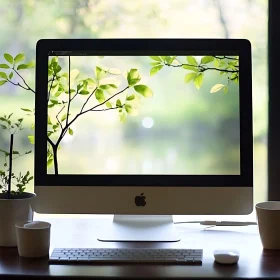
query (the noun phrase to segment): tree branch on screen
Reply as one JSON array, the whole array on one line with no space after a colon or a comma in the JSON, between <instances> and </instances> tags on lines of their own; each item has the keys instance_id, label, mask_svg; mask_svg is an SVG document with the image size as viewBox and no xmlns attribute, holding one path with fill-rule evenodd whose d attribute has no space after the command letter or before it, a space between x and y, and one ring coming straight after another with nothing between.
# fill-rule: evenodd
<instances>
[{"instance_id":1,"label":"tree branch on screen","mask_svg":"<svg viewBox=\"0 0 280 280\"><path fill-rule=\"evenodd\" d=\"M182 68L188 69L187 66L192 67L196 67L197 71L202 73L203 72L207 70L214 70L222 72L231 73L238 73L239 71L240 70L235 70L221 69L213 67L207 67L207 68L203 66L197 66L185 63L175 65L166 63L164 63L165 66L178 67L184 67Z\"/></svg>"},{"instance_id":2,"label":"tree branch on screen","mask_svg":"<svg viewBox=\"0 0 280 280\"><path fill-rule=\"evenodd\" d=\"M118 110L121 122L125 121L128 114L133 113L133 101L136 96L152 97L152 90L144 84L139 84L141 78L137 69L130 69L126 75L127 86L120 90L118 84L121 81L115 80L116 84L107 80L110 75L119 76L120 80L123 77L118 69L108 69L97 66L95 68L95 73L94 77L83 78L78 80L79 74L78 69L71 69L71 58L68 56L68 72L61 73L62 68L57 57L53 57L49 63L48 73L51 77L49 80L48 123L47 142L48 140L47 159L47 166L54 164L54 173L59 175L58 152L60 145L66 134L73 135L74 131L71 126L82 116L91 112L104 112L114 110ZM125 98L121 95L131 89L135 89L133 94L127 94ZM74 98L77 101L73 107ZM52 119L55 115L55 121Z\"/></svg>"},{"instance_id":3,"label":"tree branch on screen","mask_svg":"<svg viewBox=\"0 0 280 280\"><path fill-rule=\"evenodd\" d=\"M165 66L170 67L175 67L182 68L189 71L184 78L185 83L193 82L196 88L199 89L202 85L205 72L210 70L219 72L221 75L225 75L227 78L227 84L216 84L211 87L210 92L213 93L217 92L223 89L224 93L227 93L231 82L238 83L239 77L239 58L235 56L205 56L201 58L200 62L193 56L186 56L187 63L183 63L178 60L177 56L149 56L152 60L151 64L152 66L150 73L151 76L155 75L158 72Z\"/></svg>"},{"instance_id":4,"label":"tree branch on screen","mask_svg":"<svg viewBox=\"0 0 280 280\"><path fill-rule=\"evenodd\" d=\"M149 87L143 84L139 84L141 77L137 69L130 69L126 75L127 86L120 90L118 89L118 85L114 83L104 83L102 79L108 76L123 77L121 71L116 68L107 69L95 66L95 77L89 77L76 81L80 71L76 69L71 70L71 60L68 56L68 72L61 73L62 68L57 57L53 57L49 62L48 69L48 85L48 109L47 152L47 166L54 165L55 174L58 174L58 163L57 154L61 143L67 132L71 135L75 133L70 126L81 116L87 113L94 112L102 112L118 110L120 121L125 122L128 114L133 114L134 110L134 101L139 100L140 96L148 97L152 97L153 93ZM0 86L8 82L16 86L18 86L28 91L35 92L27 83L23 76L17 71L32 68L36 65L33 62L18 64L25 59L25 55L21 53L14 57L6 52L3 56L8 63L0 64L0 67L6 71L11 71L9 75L5 72L0 72ZM73 115L72 119L71 105L78 96L81 102L84 95L88 98L82 102L79 112ZM30 116L34 116L35 111L27 108L20 108ZM14 72L19 77L23 84L17 81L12 80L14 77ZM29 135L28 137L31 144L35 143L34 135ZM125 97L121 94L128 91L133 88L134 93L128 93ZM93 104L88 108L85 107L91 102L97 102L97 104ZM72 84L75 84L74 88L70 88ZM30 127L34 129L34 123Z\"/></svg>"},{"instance_id":5,"label":"tree branch on screen","mask_svg":"<svg viewBox=\"0 0 280 280\"><path fill-rule=\"evenodd\" d=\"M48 71L48 115L47 138L47 166L54 165L54 173L59 175L58 158L58 152L60 145L66 134L73 135L74 131L72 126L77 120L81 116L91 112L95 112L118 111L121 123L125 121L128 114L133 114L140 96L149 97L153 96L152 90L147 86L143 84L139 84L141 77L137 69L133 68L126 72L125 77L120 70L116 68L106 68L98 66L95 67L95 75L91 77L82 78L78 80L79 74L79 69L71 69L71 57L68 57L68 72L62 72L62 67L57 56L49 60ZM232 82L238 83L239 77L239 58L236 56L203 56L198 63L198 57L186 56L186 62L180 62L177 56L149 56L152 60L151 64L150 75L153 76L164 67L181 68L187 71L184 78L185 83L193 82L197 90L202 86L204 74L209 71L215 71L227 77L227 84L216 84L211 87L210 92L213 93L223 90L226 94ZM8 82L16 86L18 86L28 91L35 92L27 83L19 71L35 67L33 62L18 64L25 59L25 55L21 53L14 57L9 54L5 53L4 58L8 63L0 64L0 68L11 73L0 72L0 86ZM26 108L20 108L28 114L34 116L34 110ZM119 88L120 80L125 78L127 85L121 89ZM34 144L34 135L29 135L28 137L31 143ZM21 81L15 80L14 73ZM114 81L109 80L113 77ZM131 88L135 91L130 92ZM127 92L126 96L122 94ZM34 123L31 127L34 129Z\"/></svg>"}]
</instances>

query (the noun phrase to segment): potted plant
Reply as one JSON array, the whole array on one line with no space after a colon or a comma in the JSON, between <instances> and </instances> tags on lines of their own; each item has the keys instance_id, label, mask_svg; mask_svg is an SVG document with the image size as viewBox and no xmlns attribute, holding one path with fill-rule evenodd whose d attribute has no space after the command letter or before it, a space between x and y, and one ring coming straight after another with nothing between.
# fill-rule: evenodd
<instances>
[{"instance_id":1,"label":"potted plant","mask_svg":"<svg viewBox=\"0 0 280 280\"><path fill-rule=\"evenodd\" d=\"M20 118L13 122L12 118L13 114L0 116L0 128L9 134L9 147L7 150L0 147L0 151L4 156L3 168L0 167L0 189L3 193L0 193L0 246L10 247L11 246L17 246L15 228L15 224L22 221L32 221L33 215L32 204L36 195L32 193L25 192L26 186L33 178L28 170L24 175L20 171L17 175L13 171L13 164L16 159L31 153L33 151L26 151L22 153L14 149L14 138L16 134L23 130L23 118Z\"/></svg>"}]
</instances>

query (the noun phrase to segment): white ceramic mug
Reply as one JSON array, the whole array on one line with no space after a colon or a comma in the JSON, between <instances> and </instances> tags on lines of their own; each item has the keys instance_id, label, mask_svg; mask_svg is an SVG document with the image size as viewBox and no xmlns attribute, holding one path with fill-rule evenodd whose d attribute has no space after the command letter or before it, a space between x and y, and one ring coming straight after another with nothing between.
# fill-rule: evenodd
<instances>
[{"instance_id":1,"label":"white ceramic mug","mask_svg":"<svg viewBox=\"0 0 280 280\"><path fill-rule=\"evenodd\" d=\"M263 246L264 249L280 249L280 202L278 201L266 201L268 202L264 202L256 204L256 208L258 223L259 231L261 239Z\"/></svg>"},{"instance_id":2,"label":"white ceramic mug","mask_svg":"<svg viewBox=\"0 0 280 280\"><path fill-rule=\"evenodd\" d=\"M51 224L47 222L37 221L31 222L23 222L16 224L16 234L17 238L18 252L21 257L29 257L33 258L46 256L49 254L50 240L50 232Z\"/></svg>"}]
</instances>

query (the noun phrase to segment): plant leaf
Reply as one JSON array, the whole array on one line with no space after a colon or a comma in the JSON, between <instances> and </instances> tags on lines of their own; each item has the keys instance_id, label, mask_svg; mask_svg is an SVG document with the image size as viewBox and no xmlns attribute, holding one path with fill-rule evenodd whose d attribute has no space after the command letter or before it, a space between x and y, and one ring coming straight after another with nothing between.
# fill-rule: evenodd
<instances>
[{"instance_id":1,"label":"plant leaf","mask_svg":"<svg viewBox=\"0 0 280 280\"><path fill-rule=\"evenodd\" d=\"M7 126L1 124L0 127L1 125L2 129L8 129Z\"/></svg>"},{"instance_id":2,"label":"plant leaf","mask_svg":"<svg viewBox=\"0 0 280 280\"><path fill-rule=\"evenodd\" d=\"M156 74L157 72L163 68L163 65L157 65L159 66L155 66L151 68L150 72L150 76L152 76Z\"/></svg>"},{"instance_id":3,"label":"plant leaf","mask_svg":"<svg viewBox=\"0 0 280 280\"><path fill-rule=\"evenodd\" d=\"M195 78L194 81L194 83L197 89L201 89L200 88L202 84L203 78L203 73L199 73Z\"/></svg>"},{"instance_id":4,"label":"plant leaf","mask_svg":"<svg viewBox=\"0 0 280 280\"><path fill-rule=\"evenodd\" d=\"M61 122L65 121L67 117L67 114L64 114L61 118ZM69 113L69 115L70 115L70 114Z\"/></svg>"},{"instance_id":5,"label":"plant leaf","mask_svg":"<svg viewBox=\"0 0 280 280\"><path fill-rule=\"evenodd\" d=\"M105 84L107 85L100 85L99 88L103 90L107 90L107 89L111 88L109 84Z\"/></svg>"},{"instance_id":6,"label":"plant leaf","mask_svg":"<svg viewBox=\"0 0 280 280\"><path fill-rule=\"evenodd\" d=\"M74 135L72 134L74 133L73 130L69 127L68 131L70 135Z\"/></svg>"},{"instance_id":7,"label":"plant leaf","mask_svg":"<svg viewBox=\"0 0 280 280\"><path fill-rule=\"evenodd\" d=\"M73 93L77 91L74 89L70 89L70 93ZM69 94L69 91L68 90L64 93Z\"/></svg>"},{"instance_id":8,"label":"plant leaf","mask_svg":"<svg viewBox=\"0 0 280 280\"><path fill-rule=\"evenodd\" d=\"M228 93L228 86L224 86L223 89L223 90L225 94Z\"/></svg>"},{"instance_id":9,"label":"plant leaf","mask_svg":"<svg viewBox=\"0 0 280 280\"><path fill-rule=\"evenodd\" d=\"M126 100L129 101L134 100L135 99L135 95L133 94L129 96L127 96Z\"/></svg>"},{"instance_id":10,"label":"plant leaf","mask_svg":"<svg viewBox=\"0 0 280 280\"><path fill-rule=\"evenodd\" d=\"M206 64L211 62L214 61L215 58L212 56L205 56L201 59L201 63L203 64Z\"/></svg>"},{"instance_id":11,"label":"plant leaf","mask_svg":"<svg viewBox=\"0 0 280 280\"><path fill-rule=\"evenodd\" d=\"M215 85L211 88L210 93L214 93L221 90L224 86L225 88L225 85L223 84L217 84Z\"/></svg>"},{"instance_id":12,"label":"plant leaf","mask_svg":"<svg viewBox=\"0 0 280 280\"><path fill-rule=\"evenodd\" d=\"M197 67L188 65L183 65L182 67L185 69L193 71L198 72L198 71Z\"/></svg>"},{"instance_id":13,"label":"plant leaf","mask_svg":"<svg viewBox=\"0 0 280 280\"><path fill-rule=\"evenodd\" d=\"M131 112L132 114L132 106L129 104L125 104L125 108L126 112L130 114Z\"/></svg>"},{"instance_id":14,"label":"plant leaf","mask_svg":"<svg viewBox=\"0 0 280 280\"><path fill-rule=\"evenodd\" d=\"M57 91L54 96L57 97L58 97L64 92L62 91Z\"/></svg>"},{"instance_id":15,"label":"plant leaf","mask_svg":"<svg viewBox=\"0 0 280 280\"><path fill-rule=\"evenodd\" d=\"M96 81L94 79L90 78L88 78L87 81L89 85L96 85Z\"/></svg>"},{"instance_id":16,"label":"plant leaf","mask_svg":"<svg viewBox=\"0 0 280 280\"><path fill-rule=\"evenodd\" d=\"M153 96L153 93L151 89L145 85L135 85L134 87L135 91L144 96L144 97L148 97L149 98Z\"/></svg>"},{"instance_id":17,"label":"plant leaf","mask_svg":"<svg viewBox=\"0 0 280 280\"><path fill-rule=\"evenodd\" d=\"M150 62L151 67L152 66L156 66L161 65L161 62Z\"/></svg>"},{"instance_id":18,"label":"plant leaf","mask_svg":"<svg viewBox=\"0 0 280 280\"><path fill-rule=\"evenodd\" d=\"M5 64L0 64L0 68L9 69L11 67L9 65Z\"/></svg>"},{"instance_id":19,"label":"plant leaf","mask_svg":"<svg viewBox=\"0 0 280 280\"><path fill-rule=\"evenodd\" d=\"M26 64L20 64L19 66L18 64L17 70L27 69L28 67L28 65Z\"/></svg>"},{"instance_id":20,"label":"plant leaf","mask_svg":"<svg viewBox=\"0 0 280 280\"><path fill-rule=\"evenodd\" d=\"M108 101L109 102L106 102L107 109L108 108L112 108L112 104Z\"/></svg>"},{"instance_id":21,"label":"plant leaf","mask_svg":"<svg viewBox=\"0 0 280 280\"><path fill-rule=\"evenodd\" d=\"M51 90L51 95L55 95L58 91L59 87L59 83L57 83L57 85L53 88Z\"/></svg>"},{"instance_id":22,"label":"plant leaf","mask_svg":"<svg viewBox=\"0 0 280 280\"><path fill-rule=\"evenodd\" d=\"M35 66L35 61L29 61L31 62L27 63L27 68L34 68Z\"/></svg>"},{"instance_id":23,"label":"plant leaf","mask_svg":"<svg viewBox=\"0 0 280 280\"><path fill-rule=\"evenodd\" d=\"M48 167L52 165L53 161L53 158L49 158L51 159L47 160L47 165Z\"/></svg>"},{"instance_id":24,"label":"plant leaf","mask_svg":"<svg viewBox=\"0 0 280 280\"><path fill-rule=\"evenodd\" d=\"M167 56L165 60L166 60L167 63L171 65L175 59L177 57L175 56Z\"/></svg>"},{"instance_id":25,"label":"plant leaf","mask_svg":"<svg viewBox=\"0 0 280 280\"><path fill-rule=\"evenodd\" d=\"M214 66L217 67L219 66L220 59L216 58L214 60Z\"/></svg>"},{"instance_id":26,"label":"plant leaf","mask_svg":"<svg viewBox=\"0 0 280 280\"><path fill-rule=\"evenodd\" d=\"M118 88L118 86L114 84L107 84L112 88Z\"/></svg>"},{"instance_id":27,"label":"plant leaf","mask_svg":"<svg viewBox=\"0 0 280 280\"><path fill-rule=\"evenodd\" d=\"M13 64L14 60L12 56L10 54L6 53L5 52L4 57L6 60L7 61L11 64Z\"/></svg>"},{"instance_id":28,"label":"plant leaf","mask_svg":"<svg viewBox=\"0 0 280 280\"><path fill-rule=\"evenodd\" d=\"M56 65L56 67L54 69L54 73L56 74L60 72L62 68L60 65ZM28 68L29 68L29 67L28 66Z\"/></svg>"},{"instance_id":29,"label":"plant leaf","mask_svg":"<svg viewBox=\"0 0 280 280\"><path fill-rule=\"evenodd\" d=\"M0 72L0 78L5 79L7 80L8 78L7 74L4 72Z\"/></svg>"},{"instance_id":30,"label":"plant leaf","mask_svg":"<svg viewBox=\"0 0 280 280\"><path fill-rule=\"evenodd\" d=\"M119 98L116 102L116 107L122 107L122 104Z\"/></svg>"},{"instance_id":31,"label":"plant leaf","mask_svg":"<svg viewBox=\"0 0 280 280\"><path fill-rule=\"evenodd\" d=\"M6 80L0 80L0 86L6 83L8 81Z\"/></svg>"},{"instance_id":32,"label":"plant leaf","mask_svg":"<svg viewBox=\"0 0 280 280\"><path fill-rule=\"evenodd\" d=\"M186 57L189 64L197 66L198 64L196 60L193 56L188 56Z\"/></svg>"},{"instance_id":33,"label":"plant leaf","mask_svg":"<svg viewBox=\"0 0 280 280\"><path fill-rule=\"evenodd\" d=\"M48 121L46 122L50 125L52 125L51 119L49 115L48 117Z\"/></svg>"},{"instance_id":34,"label":"plant leaf","mask_svg":"<svg viewBox=\"0 0 280 280\"><path fill-rule=\"evenodd\" d=\"M35 136L33 135L29 135L28 138L31 144L34 144L35 142Z\"/></svg>"},{"instance_id":35,"label":"plant leaf","mask_svg":"<svg viewBox=\"0 0 280 280\"><path fill-rule=\"evenodd\" d=\"M96 66L95 70L95 74L98 81L99 80L105 76L106 72L101 68L97 66Z\"/></svg>"},{"instance_id":36,"label":"plant leaf","mask_svg":"<svg viewBox=\"0 0 280 280\"><path fill-rule=\"evenodd\" d=\"M90 92L86 90L82 90L78 93L81 95L88 95L89 93Z\"/></svg>"},{"instance_id":37,"label":"plant leaf","mask_svg":"<svg viewBox=\"0 0 280 280\"><path fill-rule=\"evenodd\" d=\"M128 85L131 86L132 86L139 82L141 79L140 75L137 69L132 69L128 72L127 77Z\"/></svg>"},{"instance_id":38,"label":"plant leaf","mask_svg":"<svg viewBox=\"0 0 280 280\"><path fill-rule=\"evenodd\" d=\"M105 101L105 98L104 93L102 89L97 89L95 93L95 96L97 100L101 103Z\"/></svg>"},{"instance_id":39,"label":"plant leaf","mask_svg":"<svg viewBox=\"0 0 280 280\"><path fill-rule=\"evenodd\" d=\"M161 58L158 56L150 56L151 59L157 61L162 62Z\"/></svg>"},{"instance_id":40,"label":"plant leaf","mask_svg":"<svg viewBox=\"0 0 280 280\"><path fill-rule=\"evenodd\" d=\"M24 53L20 53L17 55L16 56L14 59L14 62L17 63L25 59L25 54Z\"/></svg>"},{"instance_id":41,"label":"plant leaf","mask_svg":"<svg viewBox=\"0 0 280 280\"><path fill-rule=\"evenodd\" d=\"M13 72L12 71L9 75L9 79L11 80L13 76Z\"/></svg>"},{"instance_id":42,"label":"plant leaf","mask_svg":"<svg viewBox=\"0 0 280 280\"><path fill-rule=\"evenodd\" d=\"M198 73L188 73L185 77L185 81L184 79L185 83L188 83L196 78L197 74Z\"/></svg>"},{"instance_id":43,"label":"plant leaf","mask_svg":"<svg viewBox=\"0 0 280 280\"><path fill-rule=\"evenodd\" d=\"M28 112L32 112L32 110L25 108L21 108L21 110Z\"/></svg>"}]
</instances>

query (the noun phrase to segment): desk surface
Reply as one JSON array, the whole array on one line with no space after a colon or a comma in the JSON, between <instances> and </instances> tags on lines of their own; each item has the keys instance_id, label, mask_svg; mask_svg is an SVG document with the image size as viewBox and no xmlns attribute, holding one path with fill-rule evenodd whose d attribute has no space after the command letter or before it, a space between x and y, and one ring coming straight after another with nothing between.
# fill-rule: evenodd
<instances>
[{"instance_id":1,"label":"desk surface","mask_svg":"<svg viewBox=\"0 0 280 280\"><path fill-rule=\"evenodd\" d=\"M280 251L267 251L262 249L257 226L241 227L218 227L205 229L204 226L193 224L180 224L176 225L182 237L181 242L171 243L139 243L101 242L97 241L96 237L104 228L109 219L108 217L92 216L84 218L69 217L67 218L44 216L44 220L52 223L51 249L55 247L107 247L130 248L134 247L157 248L200 248L204 250L203 262L202 266L166 265L141 264L91 265L48 265L47 258L33 260L19 257L16 248L0 248L0 279L7 279L8 277L24 279L41 279L45 277L55 279L69 278L74 279L102 279L106 278L115 279L120 279L124 278L129 279L156 279L219 278L280 278ZM212 253L214 249L221 249L224 248L232 248L240 250L241 253L238 265L221 265L214 263Z\"/></svg>"}]
</instances>

